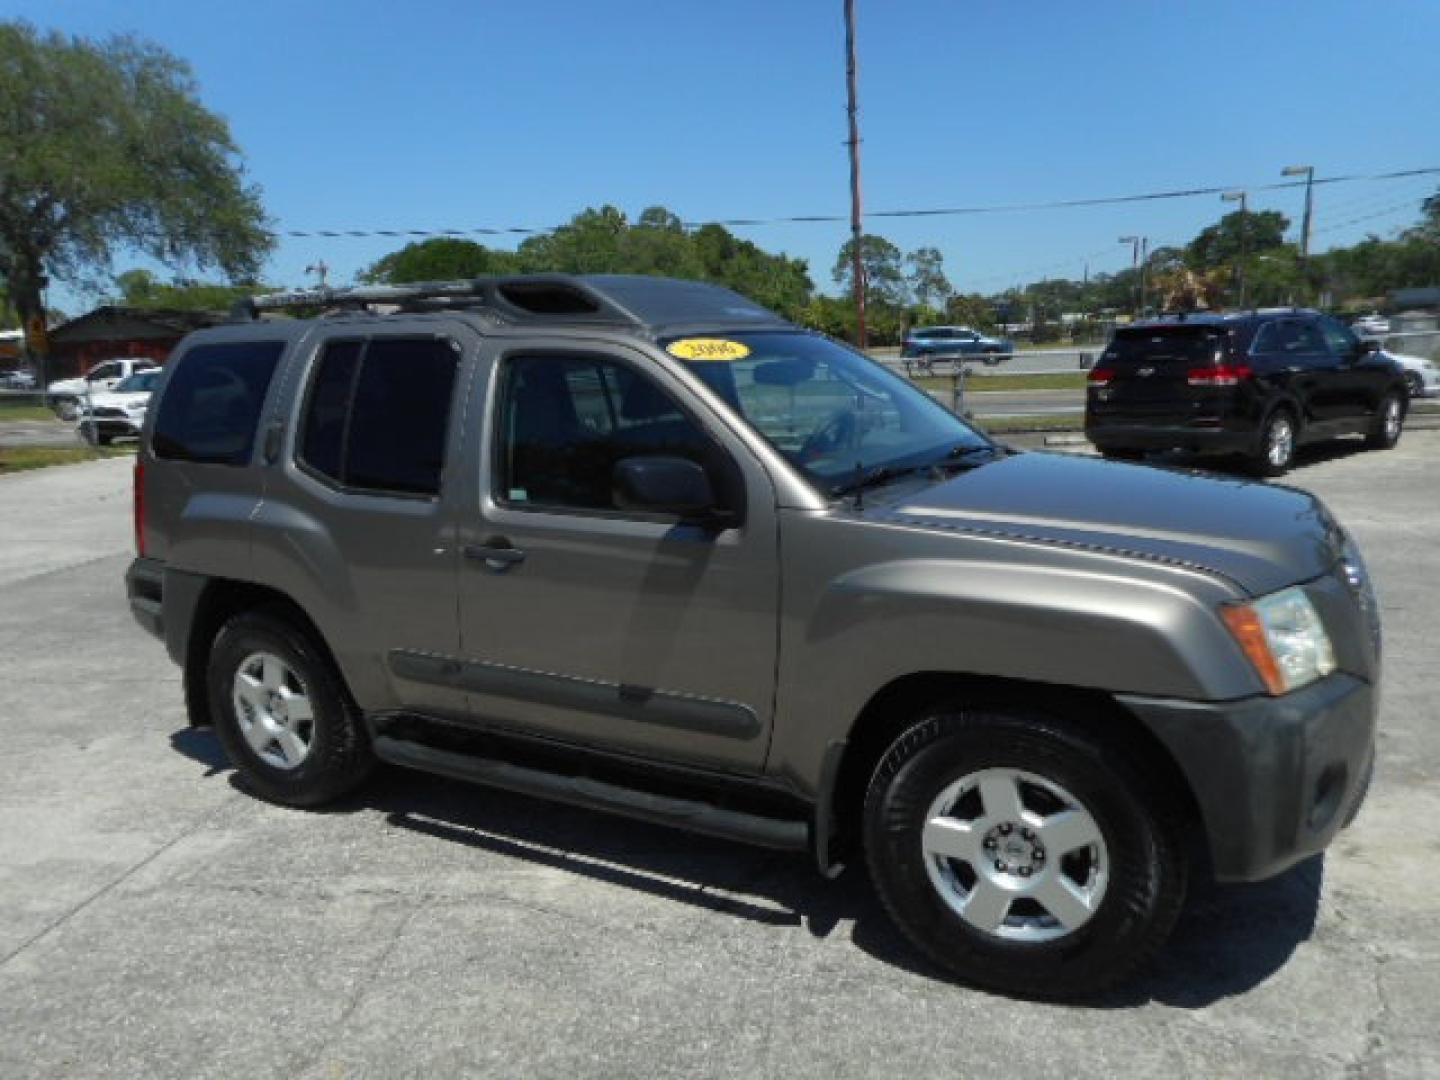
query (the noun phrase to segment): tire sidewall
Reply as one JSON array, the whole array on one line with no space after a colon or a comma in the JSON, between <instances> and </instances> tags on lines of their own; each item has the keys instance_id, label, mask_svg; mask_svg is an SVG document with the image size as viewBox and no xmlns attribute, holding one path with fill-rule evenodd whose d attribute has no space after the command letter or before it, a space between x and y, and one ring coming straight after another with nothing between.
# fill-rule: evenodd
<instances>
[{"instance_id":1,"label":"tire sidewall","mask_svg":"<svg viewBox=\"0 0 1440 1080\"><path fill-rule=\"evenodd\" d=\"M1176 862L1173 851L1162 851L1164 823L1135 791L1144 786L1138 775L1107 760L1095 745L1034 717L1033 723L979 714L950 714L925 720L920 744L906 749L903 737L881 763L866 804L867 855L883 899L911 938L935 959L975 984L1038 996L1068 996L1101 986L1164 938L1178 913L1179 901L1161 880L1161 865ZM1098 912L1077 931L1050 942L1010 941L974 929L946 903L929 878L920 838L928 808L941 790L961 777L989 768L1017 769L1050 780L1072 794L1092 816L1105 840L1109 880ZM898 749L905 760L885 776Z\"/></svg>"},{"instance_id":2,"label":"tire sidewall","mask_svg":"<svg viewBox=\"0 0 1440 1080\"><path fill-rule=\"evenodd\" d=\"M286 805L309 806L325 802L352 788L369 770L371 758L365 729L326 657L302 634L282 620L259 613L246 613L229 620L218 634L211 649L207 671L207 690L216 733L242 780L260 796ZM282 769L264 760L250 745L241 731L232 698L234 676L242 661L257 652L271 652L293 669L303 684L315 715L309 753L295 769Z\"/></svg>"}]
</instances>

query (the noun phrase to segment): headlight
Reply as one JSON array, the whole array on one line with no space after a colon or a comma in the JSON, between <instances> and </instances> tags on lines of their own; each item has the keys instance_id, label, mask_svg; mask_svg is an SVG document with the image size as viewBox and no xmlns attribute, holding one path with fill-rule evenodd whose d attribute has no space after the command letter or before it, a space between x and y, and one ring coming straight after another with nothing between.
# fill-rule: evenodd
<instances>
[{"instance_id":1,"label":"headlight","mask_svg":"<svg viewBox=\"0 0 1440 1080\"><path fill-rule=\"evenodd\" d=\"M1261 678L1270 694L1277 696L1307 685L1331 673L1336 667L1332 646L1317 612L1303 589L1293 586L1250 603L1224 605L1221 609L1222 618Z\"/></svg>"}]
</instances>

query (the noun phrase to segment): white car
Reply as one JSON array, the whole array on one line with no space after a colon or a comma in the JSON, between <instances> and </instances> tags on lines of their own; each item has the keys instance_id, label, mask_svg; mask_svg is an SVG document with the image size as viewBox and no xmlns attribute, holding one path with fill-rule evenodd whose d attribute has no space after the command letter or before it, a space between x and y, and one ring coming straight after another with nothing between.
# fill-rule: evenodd
<instances>
[{"instance_id":1,"label":"white car","mask_svg":"<svg viewBox=\"0 0 1440 1080\"><path fill-rule=\"evenodd\" d=\"M83 439L93 444L107 445L116 437L139 437L153 391L157 388L163 373L161 369L153 367L134 374L122 381L111 391L93 393L79 404L77 431Z\"/></svg>"},{"instance_id":2,"label":"white car","mask_svg":"<svg viewBox=\"0 0 1440 1080\"><path fill-rule=\"evenodd\" d=\"M1412 399L1427 397L1440 397L1440 361L1418 356L1392 353L1386 350L1384 354L1404 368L1404 377Z\"/></svg>"},{"instance_id":3,"label":"white car","mask_svg":"<svg viewBox=\"0 0 1440 1080\"><path fill-rule=\"evenodd\" d=\"M1363 337L1378 336L1388 334L1391 329L1390 320L1377 313L1373 313L1357 318L1352 324L1352 328L1356 334Z\"/></svg>"},{"instance_id":4,"label":"white car","mask_svg":"<svg viewBox=\"0 0 1440 1080\"><path fill-rule=\"evenodd\" d=\"M92 395L115 389L122 381L140 372L159 370L159 366L152 360L144 358L120 357L102 361L81 377L56 381L48 384L47 393L53 407L62 419L74 419L79 414L79 402L88 395Z\"/></svg>"}]
</instances>

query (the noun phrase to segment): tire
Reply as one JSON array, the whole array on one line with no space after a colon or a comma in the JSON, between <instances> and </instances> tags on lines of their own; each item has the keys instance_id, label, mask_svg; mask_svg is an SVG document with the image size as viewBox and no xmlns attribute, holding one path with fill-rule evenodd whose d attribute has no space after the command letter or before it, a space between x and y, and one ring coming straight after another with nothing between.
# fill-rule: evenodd
<instances>
[{"instance_id":1,"label":"tire","mask_svg":"<svg viewBox=\"0 0 1440 1080\"><path fill-rule=\"evenodd\" d=\"M1269 414L1261 428L1258 444L1251 458L1252 467L1259 476L1276 477L1286 474L1293 465L1298 428L1294 415L1288 408L1281 407L1274 410Z\"/></svg>"},{"instance_id":2,"label":"tire","mask_svg":"<svg viewBox=\"0 0 1440 1080\"><path fill-rule=\"evenodd\" d=\"M247 786L263 798L288 806L309 807L331 802L357 788L372 771L375 761L363 720L328 659L314 641L280 613L262 610L237 614L222 627L210 650L207 671L207 689L216 732L230 759Z\"/></svg>"},{"instance_id":3,"label":"tire","mask_svg":"<svg viewBox=\"0 0 1440 1080\"><path fill-rule=\"evenodd\" d=\"M63 421L70 422L76 420L80 414L79 405L74 400L64 399L57 402L54 407L57 417Z\"/></svg>"},{"instance_id":4,"label":"tire","mask_svg":"<svg viewBox=\"0 0 1440 1080\"><path fill-rule=\"evenodd\" d=\"M1406 402L1398 392L1392 391L1383 397L1371 427L1366 436L1365 444L1368 449L1389 449L1397 444L1402 434L1406 410Z\"/></svg>"},{"instance_id":5,"label":"tire","mask_svg":"<svg viewBox=\"0 0 1440 1080\"><path fill-rule=\"evenodd\" d=\"M1129 975L1149 959L1169 935L1183 903L1189 869L1180 822L1151 771L1085 732L1043 714L1015 711L941 711L922 717L891 744L872 777L863 811L868 866L881 902L903 933L927 956L968 984L1036 999L1073 999L1093 995ZM973 854L948 858L937 854L930 838L962 848ZM1044 851L1047 836L1053 849L1067 844L1063 858ZM1013 813L992 810L986 803L1007 804ZM935 820L953 823L937 830Z\"/></svg>"},{"instance_id":6,"label":"tire","mask_svg":"<svg viewBox=\"0 0 1440 1080\"><path fill-rule=\"evenodd\" d=\"M984 355L983 362L986 366L997 366L1006 358L1001 354L991 352Z\"/></svg>"}]
</instances>

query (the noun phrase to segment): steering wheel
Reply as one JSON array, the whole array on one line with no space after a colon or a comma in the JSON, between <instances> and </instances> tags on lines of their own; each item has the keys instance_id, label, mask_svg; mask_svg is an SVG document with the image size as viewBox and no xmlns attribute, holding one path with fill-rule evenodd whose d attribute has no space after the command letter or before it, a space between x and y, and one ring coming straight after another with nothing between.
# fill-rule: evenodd
<instances>
[{"instance_id":1,"label":"steering wheel","mask_svg":"<svg viewBox=\"0 0 1440 1080\"><path fill-rule=\"evenodd\" d=\"M856 414L849 407L835 411L819 428L806 437L800 447L798 453L800 461L805 462L832 453L853 440L857 429Z\"/></svg>"}]
</instances>

